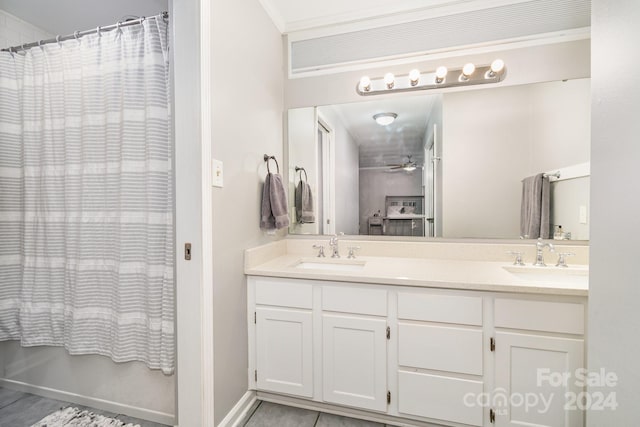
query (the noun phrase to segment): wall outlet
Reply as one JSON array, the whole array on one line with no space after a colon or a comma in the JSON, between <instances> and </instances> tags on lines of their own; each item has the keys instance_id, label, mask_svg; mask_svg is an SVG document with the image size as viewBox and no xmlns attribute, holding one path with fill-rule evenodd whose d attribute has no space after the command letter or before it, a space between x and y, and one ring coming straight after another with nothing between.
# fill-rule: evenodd
<instances>
[{"instance_id":1,"label":"wall outlet","mask_svg":"<svg viewBox=\"0 0 640 427\"><path fill-rule=\"evenodd\" d=\"M212 186L217 187L223 187L223 164L221 160L212 159Z\"/></svg>"},{"instance_id":2,"label":"wall outlet","mask_svg":"<svg viewBox=\"0 0 640 427\"><path fill-rule=\"evenodd\" d=\"M583 205L582 204L579 208L579 223L582 224L587 224L587 207Z\"/></svg>"}]
</instances>

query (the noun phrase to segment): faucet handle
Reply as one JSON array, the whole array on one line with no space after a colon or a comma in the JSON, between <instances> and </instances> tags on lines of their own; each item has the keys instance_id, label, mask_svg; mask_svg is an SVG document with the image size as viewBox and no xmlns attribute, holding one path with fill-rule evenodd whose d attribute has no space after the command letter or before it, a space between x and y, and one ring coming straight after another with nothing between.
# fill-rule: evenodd
<instances>
[{"instance_id":1,"label":"faucet handle","mask_svg":"<svg viewBox=\"0 0 640 427\"><path fill-rule=\"evenodd\" d=\"M515 261L514 259L513 265L523 266L525 265L522 259L523 252L517 251L508 251L505 253L516 256L515 257Z\"/></svg>"},{"instance_id":2,"label":"faucet handle","mask_svg":"<svg viewBox=\"0 0 640 427\"><path fill-rule=\"evenodd\" d=\"M556 267L569 267L567 266L565 258L569 256L574 256L575 254L576 253L566 252L561 252L563 253L558 253L558 260L556 264Z\"/></svg>"},{"instance_id":3,"label":"faucet handle","mask_svg":"<svg viewBox=\"0 0 640 427\"><path fill-rule=\"evenodd\" d=\"M315 249L319 249L319 251L317 257L325 257L324 248L324 246L323 245L315 244L312 247Z\"/></svg>"},{"instance_id":4,"label":"faucet handle","mask_svg":"<svg viewBox=\"0 0 640 427\"><path fill-rule=\"evenodd\" d=\"M359 246L349 246L348 249L348 254L347 258L351 259L355 259L356 258L355 253L355 251L361 249L361 247Z\"/></svg>"}]
</instances>

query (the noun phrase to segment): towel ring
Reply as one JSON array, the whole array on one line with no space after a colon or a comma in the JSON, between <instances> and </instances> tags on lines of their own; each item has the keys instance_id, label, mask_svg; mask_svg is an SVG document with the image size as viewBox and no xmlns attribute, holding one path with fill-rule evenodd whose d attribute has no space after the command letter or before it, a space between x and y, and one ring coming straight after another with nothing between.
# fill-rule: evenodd
<instances>
[{"instance_id":1,"label":"towel ring","mask_svg":"<svg viewBox=\"0 0 640 427\"><path fill-rule=\"evenodd\" d=\"M268 173L271 173L269 165L269 160L273 159L272 160L276 163L277 171L278 175L279 173L279 165L275 156L270 156L266 154L264 154L264 160L267 164Z\"/></svg>"},{"instance_id":2,"label":"towel ring","mask_svg":"<svg viewBox=\"0 0 640 427\"><path fill-rule=\"evenodd\" d=\"M305 178L305 182L308 183L308 178L307 173L305 169L306 168L296 166L295 169L296 172L301 172L300 175L300 180L302 180L302 172L304 172Z\"/></svg>"}]
</instances>

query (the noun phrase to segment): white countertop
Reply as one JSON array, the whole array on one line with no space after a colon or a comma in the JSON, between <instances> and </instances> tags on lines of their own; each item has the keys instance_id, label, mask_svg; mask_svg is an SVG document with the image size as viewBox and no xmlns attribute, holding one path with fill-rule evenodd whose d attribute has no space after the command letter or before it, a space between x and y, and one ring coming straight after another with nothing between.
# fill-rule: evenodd
<instances>
[{"instance_id":1,"label":"white countertop","mask_svg":"<svg viewBox=\"0 0 640 427\"><path fill-rule=\"evenodd\" d=\"M588 296L588 267L583 265L562 269L552 266L545 267L515 266L508 262L446 259L358 256L356 260L309 257L303 254L281 253L269 259L264 258L257 263L244 267L247 275L351 282L392 285L500 292L584 296ZM329 269L295 268L301 262L321 263L364 264L359 271L342 271Z\"/></svg>"}]
</instances>

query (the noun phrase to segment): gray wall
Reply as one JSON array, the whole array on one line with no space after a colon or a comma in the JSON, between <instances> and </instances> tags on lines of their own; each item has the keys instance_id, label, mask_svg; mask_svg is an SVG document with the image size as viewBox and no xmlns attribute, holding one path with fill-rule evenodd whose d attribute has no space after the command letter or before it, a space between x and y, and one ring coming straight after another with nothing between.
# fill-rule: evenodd
<instances>
[{"instance_id":1,"label":"gray wall","mask_svg":"<svg viewBox=\"0 0 640 427\"><path fill-rule=\"evenodd\" d=\"M640 199L638 195L638 162L640 158L640 121L637 116L640 109L640 78L637 73L625 73L626 78L618 79L614 70L637 70L640 64L635 41L640 39L640 3L629 0L593 0L592 5L592 34L593 50L592 73L592 154L590 279L589 310L588 363L591 372L603 367L609 372L615 372L619 378L618 385L614 390L620 407L613 411L588 411L587 422L589 427L637 425L640 399L640 378L637 365L640 343L638 336L640 329L640 281L638 271L638 239L640 235ZM612 391L593 388L590 391Z\"/></svg>"},{"instance_id":2,"label":"gray wall","mask_svg":"<svg viewBox=\"0 0 640 427\"><path fill-rule=\"evenodd\" d=\"M359 186L359 156L358 147L341 120L337 112L331 107L319 107L318 111L333 129L334 133L335 161L335 230L338 234L342 232L348 235L358 235L358 214L359 210L357 194Z\"/></svg>"},{"instance_id":3,"label":"gray wall","mask_svg":"<svg viewBox=\"0 0 640 427\"><path fill-rule=\"evenodd\" d=\"M444 237L478 237L517 238L520 233L521 180L530 175L582 163L589 161L589 127L590 119L588 78L564 82L554 82L443 94L443 149L441 165L442 169L442 217ZM578 219L578 209L576 204L574 217ZM566 226L564 231L574 231Z\"/></svg>"},{"instance_id":4,"label":"gray wall","mask_svg":"<svg viewBox=\"0 0 640 427\"><path fill-rule=\"evenodd\" d=\"M318 214L319 210L318 187L319 180L317 138L317 113L314 107L289 110L287 120L289 148L288 153L288 186L289 208L291 215L289 231L292 234L318 234L320 222ZM296 166L305 168L307 181L311 188L314 203L313 208L316 222L299 224L295 219L295 188L302 174L304 178L304 173L295 171Z\"/></svg>"},{"instance_id":5,"label":"gray wall","mask_svg":"<svg viewBox=\"0 0 640 427\"><path fill-rule=\"evenodd\" d=\"M281 36L257 0L215 1L211 20L212 36L212 67L213 127L212 156L224 162L224 188L213 188L213 264L214 284L214 408L217 425L247 391L247 354L246 285L243 270L243 250L283 236L286 229L273 236L269 236L259 229L259 211L263 181L267 170L262 158L265 153L275 155L283 168L283 81Z\"/></svg>"}]
</instances>

